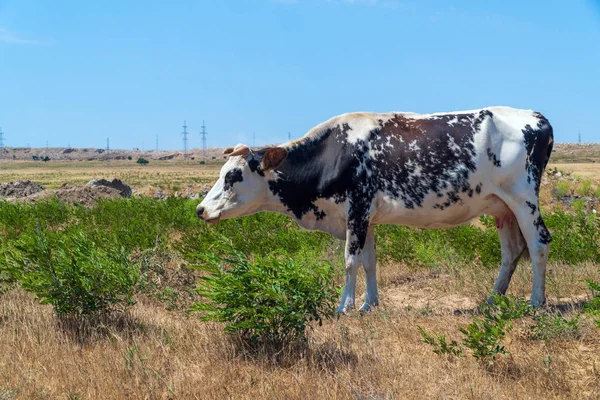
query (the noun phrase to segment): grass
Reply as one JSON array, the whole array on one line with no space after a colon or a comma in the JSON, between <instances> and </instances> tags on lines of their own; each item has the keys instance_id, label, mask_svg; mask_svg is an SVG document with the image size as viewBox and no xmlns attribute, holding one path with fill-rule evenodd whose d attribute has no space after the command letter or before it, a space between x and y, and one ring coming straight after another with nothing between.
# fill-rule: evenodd
<instances>
[{"instance_id":1,"label":"grass","mask_svg":"<svg viewBox=\"0 0 600 400\"><path fill-rule=\"evenodd\" d=\"M135 304L125 311L81 320L60 320L49 305L41 305L31 294L18 287L6 290L0 297L0 398L18 399L61 398L179 398L183 399L258 398L595 398L600 397L600 331L591 317L582 318L577 334L571 334L569 322L591 294L586 279L598 280L598 225L592 214L545 206L547 224L554 234L547 279L549 309L559 308L566 319L544 318L541 334L531 337L531 320L516 320L504 339L510 355L499 358L488 368L469 357L458 358L435 354L422 341L417 327L453 338L460 337L460 328L471 323L480 301L487 297L498 272L499 248L492 220L483 220L476 226L464 226L450 230L424 231L398 227L378 227L380 307L368 316L355 313L314 326L302 348L282 347L277 352L245 347L223 331L223 323L202 322L198 316L187 312L189 304L197 300L192 291L198 272L186 268L191 263L198 263L211 252L211 243L224 236L249 257L276 257L282 253L296 260L321 259L334 264L336 285L343 284L342 243L322 233L303 231L287 218L273 214L259 214L210 227L197 221L193 212L196 201L179 199L160 201L145 199L104 201L91 210L51 202L20 206L0 205L0 234L8 243L36 226L60 235L84 231L101 245L104 236L118 241L139 264L146 284L135 296ZM140 189L162 185L161 181L184 187L196 176L215 176L213 171L198 172L187 166L161 170L152 162L141 172L123 167L122 173L138 174ZM509 293L526 298L531 290L531 263L523 260L514 275ZM83 182L96 173L82 163L81 170L68 166L61 172L77 174ZM365 290L362 273L357 284L359 299ZM168 181L180 175L182 184ZM60 184L60 177L52 177L54 184ZM24 174L16 169L12 176Z\"/></svg>"}]
</instances>

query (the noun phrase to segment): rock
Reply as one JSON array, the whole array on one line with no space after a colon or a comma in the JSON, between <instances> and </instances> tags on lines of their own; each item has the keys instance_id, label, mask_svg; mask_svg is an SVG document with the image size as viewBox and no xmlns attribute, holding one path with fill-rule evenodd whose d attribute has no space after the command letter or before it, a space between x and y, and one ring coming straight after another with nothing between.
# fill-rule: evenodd
<instances>
[{"instance_id":1,"label":"rock","mask_svg":"<svg viewBox=\"0 0 600 400\"><path fill-rule=\"evenodd\" d=\"M132 193L131 187L126 184L119 179L115 178L111 180L113 181L109 181L105 179L94 179L87 183L87 186L103 186L112 188L118 190L121 196L127 198L131 197Z\"/></svg>"},{"instance_id":2,"label":"rock","mask_svg":"<svg viewBox=\"0 0 600 400\"><path fill-rule=\"evenodd\" d=\"M559 171L558 171L553 175L557 178L558 178L562 177L562 173Z\"/></svg>"},{"instance_id":3,"label":"rock","mask_svg":"<svg viewBox=\"0 0 600 400\"><path fill-rule=\"evenodd\" d=\"M62 150L61 149L60 154L68 154L73 152L76 150L73 148L67 148Z\"/></svg>"}]
</instances>

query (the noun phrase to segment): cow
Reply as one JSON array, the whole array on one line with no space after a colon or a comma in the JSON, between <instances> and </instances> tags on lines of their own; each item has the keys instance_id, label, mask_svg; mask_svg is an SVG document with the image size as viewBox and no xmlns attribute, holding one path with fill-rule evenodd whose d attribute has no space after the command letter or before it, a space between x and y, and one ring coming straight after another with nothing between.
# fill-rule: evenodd
<instances>
[{"instance_id":1,"label":"cow","mask_svg":"<svg viewBox=\"0 0 600 400\"><path fill-rule=\"evenodd\" d=\"M346 313L354 307L357 272L362 263L366 276L366 296L360 311L369 311L379 303L376 273L376 256L374 226L378 224L394 224L422 228L447 228L463 224L483 214L495 217L501 248L501 267L492 293L505 294L522 253L528 248L532 263L533 281L530 303L537 308L545 303L545 274L551 236L543 221L539 204L540 181L553 148L553 130L547 119L538 112L507 107L489 107L478 110L427 114L404 112L375 113L359 112L339 115L315 127L300 139L277 146L253 149L241 144L224 151L230 156L220 171L219 179L195 210L199 218L209 223L252 214L261 211L274 211L290 216L306 229L323 231L345 241L345 286L337 312Z\"/></svg>"}]
</instances>

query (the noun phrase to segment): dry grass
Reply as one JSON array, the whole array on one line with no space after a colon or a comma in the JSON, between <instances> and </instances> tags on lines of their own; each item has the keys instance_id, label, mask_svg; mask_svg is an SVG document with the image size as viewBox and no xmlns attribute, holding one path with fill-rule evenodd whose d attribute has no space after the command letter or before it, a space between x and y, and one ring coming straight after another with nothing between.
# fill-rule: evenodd
<instances>
[{"instance_id":1,"label":"dry grass","mask_svg":"<svg viewBox=\"0 0 600 400\"><path fill-rule=\"evenodd\" d=\"M50 306L39 305L30 294L16 288L0 297L0 399L195 399L231 398L242 399L369 398L373 399L438 398L496 399L501 398L600 398L600 331L586 322L578 339L533 342L526 337L527 321L518 322L505 343L512 354L489 368L480 365L470 357L456 358L435 355L427 345L421 343L417 326L459 338L458 327L470 321L478 303L488 294L498 271L485 269L474 264L442 269L416 269L406 265L383 265L378 269L382 303L378 310L368 315L352 314L326 323L312 332L308 344L297 348L257 354L241 347L223 333L221 325L203 323L180 312L165 310L165 306L152 299L141 297L129 313L80 325L58 321ZM0 181L31 179L51 187L67 182L83 183L95 177L119 177L137 189L160 188L164 189L213 181L218 173L218 166L178 162L153 162L144 168L127 162L112 162L108 169L104 163L24 163L0 164ZM588 296L582 279L598 276L598 266L550 264L548 270L548 293L550 306L566 309L576 308ZM510 292L527 297L531 289L531 266L524 261L515 274ZM595 164L581 165L555 165L582 175L596 175ZM542 188L543 203L551 201L550 184ZM365 287L362 278L358 288Z\"/></svg>"},{"instance_id":2,"label":"dry grass","mask_svg":"<svg viewBox=\"0 0 600 400\"><path fill-rule=\"evenodd\" d=\"M71 161L67 162L53 161L48 163L28 161L24 162L6 162L0 163L0 182L7 182L19 180L33 180L49 188L55 188L65 183L78 184L84 184L94 178L106 178L117 177L136 189L155 187L164 190L180 190L187 185L201 185L205 186L214 182L218 176L221 164L212 164L202 165L194 161L151 161L150 165L142 166L137 164L133 161L113 161L108 165L100 161L84 162Z\"/></svg>"},{"instance_id":3,"label":"dry grass","mask_svg":"<svg viewBox=\"0 0 600 400\"><path fill-rule=\"evenodd\" d=\"M280 354L265 351L257 354L241 347L223 333L220 326L201 322L177 312L168 312L156 301L141 297L129 314L80 326L57 321L49 306L40 305L28 294L16 288L1 298L0 321L0 398L34 399L39 398L180 398L184 399L239 398L277 398L282 399L337 398L595 398L600 396L600 332L587 324L579 339L555 341L549 343L530 341L524 334L527 322L519 323L507 339L507 346L512 354L490 368L483 367L470 358L458 359L435 355L428 346L420 342L417 326L459 337L458 326L468 322L476 304L486 295L497 271L466 267L447 271L414 270L404 265L381 266L382 304L377 311L365 316L355 313L327 323L312 332L308 345L293 349L278 349ZM549 275L550 304L565 307L586 296L581 279L597 274L595 265L576 266L551 265ZM512 292L525 295L530 291L530 267L524 263L514 277ZM553 359L549 366L542 360L548 355Z\"/></svg>"}]
</instances>

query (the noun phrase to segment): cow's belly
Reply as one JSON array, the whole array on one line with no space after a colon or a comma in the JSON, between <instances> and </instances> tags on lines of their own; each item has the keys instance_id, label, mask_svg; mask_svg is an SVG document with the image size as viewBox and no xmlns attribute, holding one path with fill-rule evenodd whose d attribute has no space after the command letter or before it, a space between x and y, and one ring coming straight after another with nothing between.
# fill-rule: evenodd
<instances>
[{"instance_id":1,"label":"cow's belly","mask_svg":"<svg viewBox=\"0 0 600 400\"><path fill-rule=\"evenodd\" d=\"M467 198L443 209L434 208L435 204L439 203L439 199L434 196L430 196L423 201L423 206L412 209L406 208L403 201L385 196L378 198L376 202L376 209L371 223L378 224L394 224L424 228L448 228L466 223L483 214L491 215L498 218L511 214L510 208L494 194L484 196L477 196L477 198Z\"/></svg>"}]
</instances>

